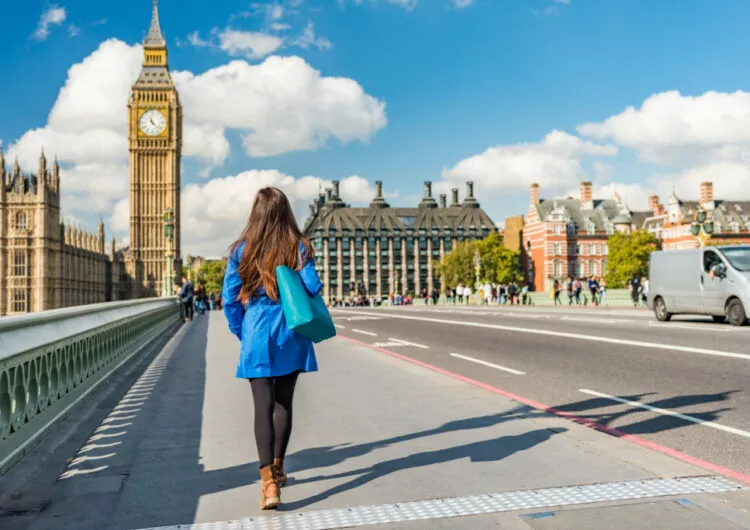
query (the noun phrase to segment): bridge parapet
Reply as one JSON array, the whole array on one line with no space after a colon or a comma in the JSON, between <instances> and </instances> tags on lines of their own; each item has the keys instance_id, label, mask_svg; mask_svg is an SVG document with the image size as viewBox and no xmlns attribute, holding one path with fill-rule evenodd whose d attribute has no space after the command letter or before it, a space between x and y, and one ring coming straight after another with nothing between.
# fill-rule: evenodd
<instances>
[{"instance_id":1,"label":"bridge parapet","mask_svg":"<svg viewBox=\"0 0 750 530\"><path fill-rule=\"evenodd\" d=\"M0 475L26 453L30 447L121 366L180 320L180 309L177 299L146 299L130 301L96 304L0 319Z\"/></svg>"}]
</instances>

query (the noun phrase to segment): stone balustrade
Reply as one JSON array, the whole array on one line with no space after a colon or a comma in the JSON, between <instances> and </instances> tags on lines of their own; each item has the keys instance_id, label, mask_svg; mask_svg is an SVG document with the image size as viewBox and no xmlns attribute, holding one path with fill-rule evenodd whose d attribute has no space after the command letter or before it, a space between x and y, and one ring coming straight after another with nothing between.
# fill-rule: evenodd
<instances>
[{"instance_id":1,"label":"stone balustrade","mask_svg":"<svg viewBox=\"0 0 750 530\"><path fill-rule=\"evenodd\" d=\"M179 302L175 299L152 299L96 304L25 315L0 318L0 474L14 464L46 433L121 366L144 349L155 339L176 326L180 319Z\"/></svg>"}]
</instances>

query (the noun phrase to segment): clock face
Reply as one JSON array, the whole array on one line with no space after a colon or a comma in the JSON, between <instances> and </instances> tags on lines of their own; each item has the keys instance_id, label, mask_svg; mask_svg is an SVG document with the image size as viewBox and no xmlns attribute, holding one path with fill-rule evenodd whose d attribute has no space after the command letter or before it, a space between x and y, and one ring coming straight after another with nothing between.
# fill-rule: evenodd
<instances>
[{"instance_id":1,"label":"clock face","mask_svg":"<svg viewBox=\"0 0 750 530\"><path fill-rule=\"evenodd\" d=\"M160 111L151 109L141 115L139 122L139 127L143 133L149 136L156 136L162 133L166 127L166 117Z\"/></svg>"}]
</instances>

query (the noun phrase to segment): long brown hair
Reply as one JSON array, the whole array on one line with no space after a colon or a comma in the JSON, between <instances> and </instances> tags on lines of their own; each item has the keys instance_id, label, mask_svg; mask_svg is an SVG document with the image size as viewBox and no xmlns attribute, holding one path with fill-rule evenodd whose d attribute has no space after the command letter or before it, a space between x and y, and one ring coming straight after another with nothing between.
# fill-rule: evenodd
<instances>
[{"instance_id":1,"label":"long brown hair","mask_svg":"<svg viewBox=\"0 0 750 530\"><path fill-rule=\"evenodd\" d=\"M267 296L274 301L278 301L278 288L275 271L276 266L284 265L297 270L301 269L305 263L313 259L313 250L308 240L302 234L295 220L290 203L282 191L273 187L267 187L260 190L256 195L247 224L238 240L232 244L230 253L235 253L244 242L244 249L239 260L238 273L243 282L239 297L242 302L248 302L262 286Z\"/></svg>"}]
</instances>

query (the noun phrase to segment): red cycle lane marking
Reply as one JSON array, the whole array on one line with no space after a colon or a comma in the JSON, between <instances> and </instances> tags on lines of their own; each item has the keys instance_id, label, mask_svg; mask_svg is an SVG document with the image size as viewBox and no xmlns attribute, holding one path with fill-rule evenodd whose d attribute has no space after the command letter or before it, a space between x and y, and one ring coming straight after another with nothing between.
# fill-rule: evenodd
<instances>
[{"instance_id":1,"label":"red cycle lane marking","mask_svg":"<svg viewBox=\"0 0 750 530\"><path fill-rule=\"evenodd\" d=\"M346 336L337 335L338 338L363 346L396 358L481 388L527 405L531 407L572 421L579 424L616 437L627 440L660 453L720 475L750 484L750 475L745 474L698 458L676 450L595 422L591 420L574 415L521 396L429 364Z\"/></svg>"}]
</instances>

